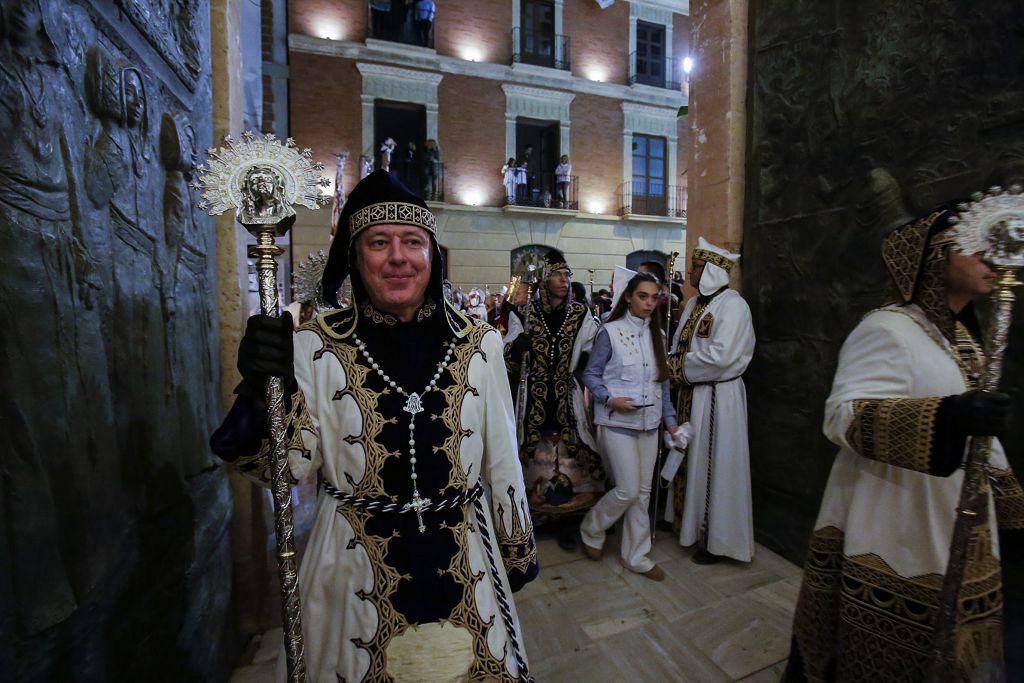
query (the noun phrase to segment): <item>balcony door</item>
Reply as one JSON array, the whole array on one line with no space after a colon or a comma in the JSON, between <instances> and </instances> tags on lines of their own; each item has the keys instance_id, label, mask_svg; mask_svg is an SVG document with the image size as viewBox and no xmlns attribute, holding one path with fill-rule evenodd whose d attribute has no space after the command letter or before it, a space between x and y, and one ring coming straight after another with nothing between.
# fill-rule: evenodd
<instances>
[{"instance_id":1,"label":"balcony door","mask_svg":"<svg viewBox=\"0 0 1024 683\"><path fill-rule=\"evenodd\" d=\"M665 27L641 21L637 21L636 34L636 81L643 84L659 87L665 87L666 73Z\"/></svg>"},{"instance_id":2,"label":"balcony door","mask_svg":"<svg viewBox=\"0 0 1024 683\"><path fill-rule=\"evenodd\" d=\"M397 144L391 156L390 172L401 180L414 192L421 194L423 189L422 166L422 156L426 135L426 109L424 105L392 101L376 100L374 104L374 168L380 168L384 157L380 149L384 141L390 137ZM415 150L409 147L410 142L415 145Z\"/></svg>"},{"instance_id":3,"label":"balcony door","mask_svg":"<svg viewBox=\"0 0 1024 683\"><path fill-rule=\"evenodd\" d=\"M665 137L633 134L632 171L632 213L649 215L666 215L667 207L666 166L666 153L667 145Z\"/></svg>"},{"instance_id":4,"label":"balcony door","mask_svg":"<svg viewBox=\"0 0 1024 683\"><path fill-rule=\"evenodd\" d=\"M549 67L553 67L555 59L554 4L551 0L522 0L521 11L520 47L521 61L525 63Z\"/></svg>"}]
</instances>

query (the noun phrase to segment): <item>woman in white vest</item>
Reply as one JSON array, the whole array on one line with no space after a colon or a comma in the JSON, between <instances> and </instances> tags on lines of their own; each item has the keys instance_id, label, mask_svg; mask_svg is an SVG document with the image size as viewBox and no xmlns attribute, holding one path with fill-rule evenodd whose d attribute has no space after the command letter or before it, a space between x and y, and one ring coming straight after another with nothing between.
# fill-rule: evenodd
<instances>
[{"instance_id":1,"label":"woman in white vest","mask_svg":"<svg viewBox=\"0 0 1024 683\"><path fill-rule=\"evenodd\" d=\"M593 560L600 560L606 532L620 517L625 517L620 559L625 567L655 581L663 581L664 573L648 556L651 549L650 520L648 510L652 479L658 450L658 429L662 420L671 434L676 430L675 412L669 396L668 371L661 320L657 306L660 283L657 276L640 272L631 279L595 340L583 378L595 399L595 423L598 427L599 442L614 475L615 488L605 494L584 518L581 527L584 555Z\"/></svg>"}]
</instances>

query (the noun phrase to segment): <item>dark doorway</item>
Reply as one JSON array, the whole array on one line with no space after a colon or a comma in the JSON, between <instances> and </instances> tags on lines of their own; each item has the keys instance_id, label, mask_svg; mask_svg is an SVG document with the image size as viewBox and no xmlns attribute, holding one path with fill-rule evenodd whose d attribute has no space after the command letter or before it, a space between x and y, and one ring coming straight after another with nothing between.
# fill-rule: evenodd
<instances>
[{"instance_id":1,"label":"dark doorway","mask_svg":"<svg viewBox=\"0 0 1024 683\"><path fill-rule=\"evenodd\" d=\"M665 88L666 72L665 27L638 20L636 30L637 41L636 62L636 81L640 83Z\"/></svg>"},{"instance_id":2,"label":"dark doorway","mask_svg":"<svg viewBox=\"0 0 1024 683\"><path fill-rule=\"evenodd\" d=\"M558 163L560 144L559 123L518 117L516 124L516 158L519 163L526 161L526 185L518 190L517 202L522 205L543 206L546 192L549 199L555 196L554 171ZM527 158L527 147L533 148Z\"/></svg>"},{"instance_id":3,"label":"dark doorway","mask_svg":"<svg viewBox=\"0 0 1024 683\"><path fill-rule=\"evenodd\" d=\"M423 105L381 100L376 100L374 107L374 168L381 168L383 161L381 147L386 139L390 137L395 141L396 145L391 158L390 172L400 179L417 194L421 196L423 187L422 170L422 153L426 137L426 111ZM410 150L409 142L415 144L415 150Z\"/></svg>"}]
</instances>

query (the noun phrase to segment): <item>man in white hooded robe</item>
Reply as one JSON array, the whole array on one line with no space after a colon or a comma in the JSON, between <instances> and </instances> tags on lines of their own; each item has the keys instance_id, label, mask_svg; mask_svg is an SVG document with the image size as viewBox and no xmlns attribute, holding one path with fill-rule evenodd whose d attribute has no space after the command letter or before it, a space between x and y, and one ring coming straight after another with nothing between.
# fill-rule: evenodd
<instances>
[{"instance_id":1,"label":"man in white hooded robe","mask_svg":"<svg viewBox=\"0 0 1024 683\"><path fill-rule=\"evenodd\" d=\"M679 423L690 422L694 433L687 450L686 461L670 487L665 516L678 529L682 546L698 545L693 561L704 564L716 563L722 556L749 563L753 556L754 548L745 384L741 378L753 356L755 339L750 310L743 298L729 287L729 273L741 256L711 244L702 237L692 255L689 278L700 294L687 302L670 348L669 364L671 380L680 386L677 412Z\"/></svg>"}]
</instances>

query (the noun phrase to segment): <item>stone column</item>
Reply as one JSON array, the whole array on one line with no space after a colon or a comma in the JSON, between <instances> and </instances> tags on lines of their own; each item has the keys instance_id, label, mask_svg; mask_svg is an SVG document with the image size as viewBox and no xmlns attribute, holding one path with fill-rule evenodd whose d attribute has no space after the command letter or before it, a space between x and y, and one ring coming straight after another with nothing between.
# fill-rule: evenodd
<instances>
[{"instance_id":1,"label":"stone column","mask_svg":"<svg viewBox=\"0 0 1024 683\"><path fill-rule=\"evenodd\" d=\"M265 522L264 508L270 507L258 488L235 471L229 475L233 501L230 532L232 545L234 602L240 630L244 638L266 628L264 603L268 599L266 588L271 585L266 545L271 530ZM233 401L233 390L240 380L236 365L238 346L248 314L247 305L248 276L246 254L246 233L229 212L216 219L217 299L220 369L220 394L225 412ZM241 0L212 0L210 7L213 126L213 146L219 147L225 134L236 136L242 133L244 104L241 56Z\"/></svg>"},{"instance_id":2,"label":"stone column","mask_svg":"<svg viewBox=\"0 0 1024 683\"><path fill-rule=\"evenodd\" d=\"M236 367L236 354L247 313L245 301L248 287L245 249L246 237L244 229L237 224L232 213L226 213L216 219L217 297L219 329L221 398L225 409L233 403L232 391L240 380ZM210 7L211 17L211 49L213 128L212 146L219 147L226 133L237 137L242 132L244 109L243 81L240 45L241 35L241 0L213 0Z\"/></svg>"},{"instance_id":3,"label":"stone column","mask_svg":"<svg viewBox=\"0 0 1024 683\"><path fill-rule=\"evenodd\" d=\"M690 75L688 204L687 211L687 253L696 245L699 235L738 254L742 246L745 181L746 108L748 58L748 0L693 0L690 4L692 53L695 57L695 65ZM733 286L738 286L740 269L733 269Z\"/></svg>"}]
</instances>

